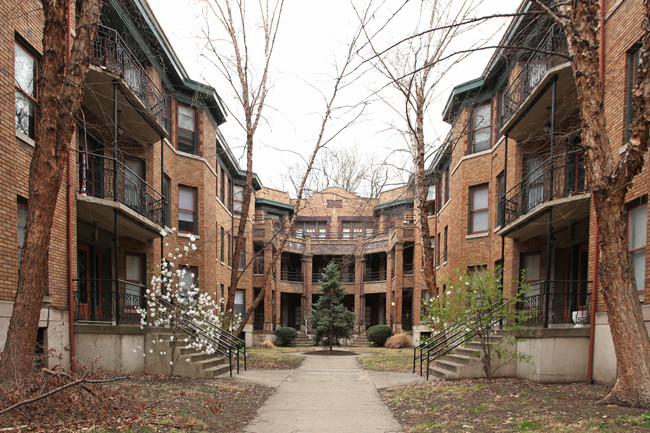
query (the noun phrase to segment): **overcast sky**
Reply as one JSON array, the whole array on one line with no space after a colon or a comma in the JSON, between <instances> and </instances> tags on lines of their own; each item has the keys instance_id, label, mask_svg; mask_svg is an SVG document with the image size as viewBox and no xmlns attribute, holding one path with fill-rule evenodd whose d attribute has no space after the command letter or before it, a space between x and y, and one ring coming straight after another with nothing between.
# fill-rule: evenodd
<instances>
[{"instance_id":1,"label":"overcast sky","mask_svg":"<svg viewBox=\"0 0 650 433\"><path fill-rule=\"evenodd\" d=\"M287 0L285 6L270 75L271 87L265 112L266 122L259 128L256 138L254 169L266 186L283 188L282 178L287 166L301 161L299 154L306 158L311 152L320 124L324 106L323 95L329 96L335 64L341 59L358 21L349 0ZM386 159L399 167L409 167L404 155L394 153L394 149L405 148L403 141L390 126L400 122L395 113L372 93L384 87L380 94L384 99L394 97L388 81L366 67L362 67L363 74L342 96L341 102L352 104L362 100L376 100L366 111L360 122L336 138L331 144L332 149L357 145L362 154ZM188 73L192 78L214 86L228 107L236 113L238 107L232 91L206 59L205 40L205 4L200 0L148 0L155 15ZM452 87L480 76L492 52L482 51L473 54L446 76L437 90L435 99L428 112L426 128L427 139L434 147L446 134L449 127L440 120L442 111ZM378 43L382 49L412 33L419 19L417 6L422 0L413 0L403 10L392 28ZM233 152L244 166L242 139L246 136L232 116L221 128ZM521 0L484 0L471 16L480 16L500 12L514 12ZM507 21L495 21L465 35L459 45L470 44L501 29L500 37ZM385 0L385 10L402 4L402 0ZM377 16L375 22L386 18Z\"/></svg>"}]
</instances>

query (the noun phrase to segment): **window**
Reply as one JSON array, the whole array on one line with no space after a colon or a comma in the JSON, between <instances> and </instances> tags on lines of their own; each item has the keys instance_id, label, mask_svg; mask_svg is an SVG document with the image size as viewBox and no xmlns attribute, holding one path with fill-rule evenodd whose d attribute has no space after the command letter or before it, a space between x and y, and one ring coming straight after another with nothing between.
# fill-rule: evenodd
<instances>
[{"instance_id":1,"label":"window","mask_svg":"<svg viewBox=\"0 0 650 433\"><path fill-rule=\"evenodd\" d=\"M238 315L243 316L245 312L245 290L241 289L237 289L235 293L234 309L233 310L234 314Z\"/></svg>"},{"instance_id":2,"label":"window","mask_svg":"<svg viewBox=\"0 0 650 433\"><path fill-rule=\"evenodd\" d=\"M434 264L435 264L435 255L436 251L435 244L435 235L430 238L430 244L432 252L432 256Z\"/></svg>"},{"instance_id":3,"label":"window","mask_svg":"<svg viewBox=\"0 0 650 433\"><path fill-rule=\"evenodd\" d=\"M341 231L342 239L346 240L366 238L373 236L373 223L368 223L361 221L343 221L341 224Z\"/></svg>"},{"instance_id":4,"label":"window","mask_svg":"<svg viewBox=\"0 0 650 433\"><path fill-rule=\"evenodd\" d=\"M641 44L637 43L628 53L628 73L627 96L626 125L626 131L625 142L629 141L630 135L630 127L634 118L633 107L633 92L638 74L640 61L640 52Z\"/></svg>"},{"instance_id":5,"label":"window","mask_svg":"<svg viewBox=\"0 0 650 433\"><path fill-rule=\"evenodd\" d=\"M440 253L441 247L441 235L442 234L438 233L437 238L436 258L436 265L438 266L440 265L441 251Z\"/></svg>"},{"instance_id":6,"label":"window","mask_svg":"<svg viewBox=\"0 0 650 433\"><path fill-rule=\"evenodd\" d=\"M243 209L244 191L244 186L234 185L233 188L233 212L238 214L242 214L241 213Z\"/></svg>"},{"instance_id":7,"label":"window","mask_svg":"<svg viewBox=\"0 0 650 433\"><path fill-rule=\"evenodd\" d=\"M17 234L18 256L18 265L20 266L25 239L26 228L28 209L27 201L19 196L17 203Z\"/></svg>"},{"instance_id":8,"label":"window","mask_svg":"<svg viewBox=\"0 0 650 433\"><path fill-rule=\"evenodd\" d=\"M227 207L232 213L232 186L231 179L229 178L227 178Z\"/></svg>"},{"instance_id":9,"label":"window","mask_svg":"<svg viewBox=\"0 0 650 433\"><path fill-rule=\"evenodd\" d=\"M15 113L16 131L26 135L31 138L34 138L35 112L35 105L37 101L38 94L37 90L38 68L38 60L16 41L14 45L15 65Z\"/></svg>"},{"instance_id":10,"label":"window","mask_svg":"<svg viewBox=\"0 0 650 433\"><path fill-rule=\"evenodd\" d=\"M446 263L448 259L448 227L447 225L444 229L444 241L443 258L443 262Z\"/></svg>"},{"instance_id":11,"label":"window","mask_svg":"<svg viewBox=\"0 0 650 433\"><path fill-rule=\"evenodd\" d=\"M470 153L474 153L488 149L491 147L491 104L489 103L474 108L472 118L472 129Z\"/></svg>"},{"instance_id":12,"label":"window","mask_svg":"<svg viewBox=\"0 0 650 433\"><path fill-rule=\"evenodd\" d=\"M530 252L526 253L522 253L520 261L521 278L526 282L526 290L525 297L541 296L542 292L541 269L541 254L538 252Z\"/></svg>"},{"instance_id":13,"label":"window","mask_svg":"<svg viewBox=\"0 0 650 433\"><path fill-rule=\"evenodd\" d=\"M504 171L503 171L497 175L497 214L496 225L500 226L504 225L505 213L505 196L504 198L505 190L505 180Z\"/></svg>"},{"instance_id":14,"label":"window","mask_svg":"<svg viewBox=\"0 0 650 433\"><path fill-rule=\"evenodd\" d=\"M227 263L229 267L231 266L232 262L231 254L232 242L231 234L228 234L227 236L228 242L227 259Z\"/></svg>"},{"instance_id":15,"label":"window","mask_svg":"<svg viewBox=\"0 0 650 433\"><path fill-rule=\"evenodd\" d=\"M431 201L436 199L436 188L435 184L432 184L428 186L427 192L426 201Z\"/></svg>"},{"instance_id":16,"label":"window","mask_svg":"<svg viewBox=\"0 0 650 433\"><path fill-rule=\"evenodd\" d=\"M632 261L636 286L640 301L644 301L645 276L646 254L645 254L647 234L647 203L630 208L628 211L628 248Z\"/></svg>"},{"instance_id":17,"label":"window","mask_svg":"<svg viewBox=\"0 0 650 433\"><path fill-rule=\"evenodd\" d=\"M197 153L196 144L196 122L195 109L178 104L177 115L178 113L177 120L178 120L177 127L177 147L179 151L195 154Z\"/></svg>"},{"instance_id":18,"label":"window","mask_svg":"<svg viewBox=\"0 0 650 433\"><path fill-rule=\"evenodd\" d=\"M171 221L170 214L170 199L171 195L170 188L170 181L171 183L170 177L166 174L163 175L162 194L165 200L164 209L164 225L168 227Z\"/></svg>"},{"instance_id":19,"label":"window","mask_svg":"<svg viewBox=\"0 0 650 433\"><path fill-rule=\"evenodd\" d=\"M220 230L221 234L220 239L221 240L220 253L220 260L223 265L224 261L224 254L225 236L224 229L222 226Z\"/></svg>"},{"instance_id":20,"label":"window","mask_svg":"<svg viewBox=\"0 0 650 433\"><path fill-rule=\"evenodd\" d=\"M238 266L238 270L242 271L245 270L246 266L246 238L244 238L242 248L240 254ZM237 241L237 239L235 236L234 240Z\"/></svg>"},{"instance_id":21,"label":"window","mask_svg":"<svg viewBox=\"0 0 650 433\"><path fill-rule=\"evenodd\" d=\"M197 218L196 211L196 189L179 185L178 189L179 195L178 218L178 227L179 231L189 233L196 233L197 226L196 219Z\"/></svg>"},{"instance_id":22,"label":"window","mask_svg":"<svg viewBox=\"0 0 650 433\"><path fill-rule=\"evenodd\" d=\"M488 232L488 185L482 185L480 186L470 187L470 234Z\"/></svg>"},{"instance_id":23,"label":"window","mask_svg":"<svg viewBox=\"0 0 650 433\"><path fill-rule=\"evenodd\" d=\"M449 183L450 179L449 173L450 174L449 170L449 166L448 165L444 172L443 177L444 175L444 203L448 202L450 198L450 187Z\"/></svg>"},{"instance_id":24,"label":"window","mask_svg":"<svg viewBox=\"0 0 650 433\"><path fill-rule=\"evenodd\" d=\"M125 306L133 308L140 307L141 303L142 289L144 287L145 279L144 267L145 255L140 254L125 253L125 277L126 281L125 286Z\"/></svg>"},{"instance_id":25,"label":"window","mask_svg":"<svg viewBox=\"0 0 650 433\"><path fill-rule=\"evenodd\" d=\"M220 284L220 300L219 302L222 308L225 300L224 293L224 284Z\"/></svg>"},{"instance_id":26,"label":"window","mask_svg":"<svg viewBox=\"0 0 650 433\"><path fill-rule=\"evenodd\" d=\"M472 266L468 267L468 275L471 282L471 286L472 290L475 290L486 287L487 282L486 277L487 279L487 272L486 266L482 265Z\"/></svg>"},{"instance_id":27,"label":"window","mask_svg":"<svg viewBox=\"0 0 650 433\"><path fill-rule=\"evenodd\" d=\"M220 200L225 206L225 173L223 167L221 167L220 174Z\"/></svg>"},{"instance_id":28,"label":"window","mask_svg":"<svg viewBox=\"0 0 650 433\"><path fill-rule=\"evenodd\" d=\"M295 224L294 233L296 237L303 238L309 236L315 239L325 239L327 236L327 221L297 221Z\"/></svg>"}]
</instances>

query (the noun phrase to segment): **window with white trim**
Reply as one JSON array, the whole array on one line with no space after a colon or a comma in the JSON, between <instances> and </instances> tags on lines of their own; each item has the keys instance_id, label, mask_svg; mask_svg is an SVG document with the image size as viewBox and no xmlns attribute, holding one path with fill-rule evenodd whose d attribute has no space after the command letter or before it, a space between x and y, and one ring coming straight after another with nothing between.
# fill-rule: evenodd
<instances>
[{"instance_id":1,"label":"window with white trim","mask_svg":"<svg viewBox=\"0 0 650 433\"><path fill-rule=\"evenodd\" d=\"M487 232L489 224L488 219L489 210L488 209L488 184L470 187L470 234Z\"/></svg>"},{"instance_id":2,"label":"window with white trim","mask_svg":"<svg viewBox=\"0 0 650 433\"><path fill-rule=\"evenodd\" d=\"M491 104L487 103L474 108L472 115L472 128L470 152L468 153L474 153L489 149L491 146Z\"/></svg>"},{"instance_id":3,"label":"window with white trim","mask_svg":"<svg viewBox=\"0 0 650 433\"><path fill-rule=\"evenodd\" d=\"M640 301L644 301L645 278L646 256L647 222L647 204L643 204L628 209L628 248L632 261L637 291Z\"/></svg>"},{"instance_id":4,"label":"window with white trim","mask_svg":"<svg viewBox=\"0 0 650 433\"><path fill-rule=\"evenodd\" d=\"M177 111L177 147L179 151L195 154L197 153L196 138L196 111L194 108L188 107L178 104Z\"/></svg>"},{"instance_id":5,"label":"window with white trim","mask_svg":"<svg viewBox=\"0 0 650 433\"><path fill-rule=\"evenodd\" d=\"M37 102L38 93L37 89L38 69L38 60L25 48L16 41L14 45L15 67L15 127L17 131L31 138L34 138L35 112L35 106Z\"/></svg>"},{"instance_id":6,"label":"window with white trim","mask_svg":"<svg viewBox=\"0 0 650 433\"><path fill-rule=\"evenodd\" d=\"M196 190L195 188L178 185L179 200L178 213L178 227L179 231L189 233L196 233L197 226L196 221L197 221L196 202Z\"/></svg>"}]
</instances>

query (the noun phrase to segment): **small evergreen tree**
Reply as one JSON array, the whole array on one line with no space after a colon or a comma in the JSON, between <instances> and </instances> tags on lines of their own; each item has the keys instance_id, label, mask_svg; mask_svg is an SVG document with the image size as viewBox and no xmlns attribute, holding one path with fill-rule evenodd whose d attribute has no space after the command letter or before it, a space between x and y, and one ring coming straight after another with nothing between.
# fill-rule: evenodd
<instances>
[{"instance_id":1,"label":"small evergreen tree","mask_svg":"<svg viewBox=\"0 0 650 433\"><path fill-rule=\"evenodd\" d=\"M307 319L311 323L314 330L313 340L315 344L320 344L323 346L328 346L331 351L333 345L338 345L339 338L349 338L351 329L354 323L354 313L345 309L342 303L343 298L345 295L345 289L341 286L340 277L340 273L337 266L334 262L330 262L325 269L322 279L319 283L320 290L322 294L317 302L313 307L313 312Z\"/></svg>"}]
</instances>

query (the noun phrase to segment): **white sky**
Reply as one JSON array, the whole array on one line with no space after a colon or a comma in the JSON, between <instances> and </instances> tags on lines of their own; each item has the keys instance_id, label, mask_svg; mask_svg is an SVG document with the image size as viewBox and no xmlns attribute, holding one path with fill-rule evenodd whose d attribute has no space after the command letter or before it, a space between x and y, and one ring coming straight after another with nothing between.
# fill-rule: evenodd
<instances>
[{"instance_id":1,"label":"white sky","mask_svg":"<svg viewBox=\"0 0 650 433\"><path fill-rule=\"evenodd\" d=\"M357 26L357 20L349 0L286 0L280 31L273 56L270 78L271 88L264 113L267 120L256 133L254 168L265 186L283 188L282 179L286 166L300 161L299 153L305 158L311 153L320 124L324 105L323 95L329 96L336 58L340 61L352 33ZM203 34L206 25L201 11L206 6L199 0L148 0L155 15L191 78L214 86L228 107L236 113L239 107L232 90L214 68L203 58L205 41ZM401 167L409 165L404 156L392 152L395 148L405 148L404 141L390 128L390 124L402 124L396 114L380 101L376 101L366 110L364 119L331 142L331 149L357 145L363 154L373 154ZM433 147L442 140L449 128L441 120L442 111L452 87L480 76L492 52L483 51L474 53L445 77L437 89L436 96L429 110L425 131L428 140ZM350 104L369 98L373 91L384 87L389 81L365 67L366 73L343 93L341 101ZM419 16L416 6L423 0L412 0L378 46L384 48L410 34L418 24ZM245 135L231 115L221 129L236 157L240 157L240 164L245 167L243 140ZM471 16L483 16L499 12L514 12L522 0L485 0ZM495 33L499 28L503 29L507 20L495 20L469 33L457 42L458 46L465 46ZM394 98L392 87L385 87L380 94L383 98ZM399 6L403 1L385 0L386 9ZM377 17L372 23L376 25L383 18ZM251 6L257 5L257 1L250 1Z\"/></svg>"}]
</instances>

